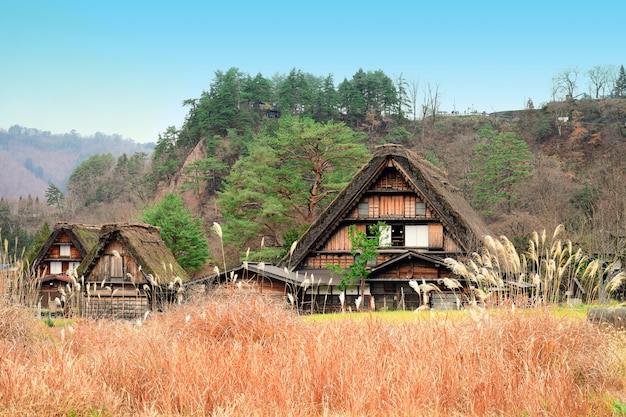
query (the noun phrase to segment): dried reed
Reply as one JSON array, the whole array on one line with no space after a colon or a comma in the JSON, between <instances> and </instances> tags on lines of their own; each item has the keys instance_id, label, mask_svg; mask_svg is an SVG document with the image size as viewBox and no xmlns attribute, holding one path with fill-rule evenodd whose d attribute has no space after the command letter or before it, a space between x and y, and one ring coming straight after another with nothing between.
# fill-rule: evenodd
<instances>
[{"instance_id":1,"label":"dried reed","mask_svg":"<svg viewBox=\"0 0 626 417\"><path fill-rule=\"evenodd\" d=\"M313 321L302 318L260 296L211 299L201 304L177 306L161 314L152 314L139 324L117 321L77 321L64 333L41 326L25 331L34 335L52 332L31 346L0 338L0 415L48 415L185 416L189 415L354 416L402 415L413 416L517 416L521 415L612 416L614 400L625 402L624 380L626 364L624 335L606 335L591 324L553 317L546 311L468 311L449 317L414 314L414 318L399 323L385 321L370 313L360 315L364 320L353 320L354 315L337 315L337 320Z\"/></svg>"},{"instance_id":2,"label":"dried reed","mask_svg":"<svg viewBox=\"0 0 626 417\"><path fill-rule=\"evenodd\" d=\"M477 304L476 295L480 295L479 299L486 300L485 296L495 292L506 294L509 301L518 305L537 306L553 304L563 302L577 292L585 295L587 303L594 301L598 293L599 276L607 276L613 265L613 263L602 269L600 260L591 260L579 249L575 250L571 241L560 239L565 227L558 225L549 241L545 229L540 233L534 232L528 244L528 249L520 254L505 236L495 239L489 235L484 238L482 251L473 253L466 261L448 258L444 261L452 271L467 282L468 286L474 290L470 294L470 304ZM619 275L609 286L608 291L613 290L615 284L622 284ZM531 285L532 291L527 290Z\"/></svg>"}]
</instances>

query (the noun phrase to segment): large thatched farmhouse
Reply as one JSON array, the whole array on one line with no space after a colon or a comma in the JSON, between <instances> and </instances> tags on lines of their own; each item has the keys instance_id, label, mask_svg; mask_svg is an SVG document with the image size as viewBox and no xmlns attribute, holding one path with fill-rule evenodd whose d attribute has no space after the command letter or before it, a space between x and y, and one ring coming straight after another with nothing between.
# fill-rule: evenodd
<instances>
[{"instance_id":1,"label":"large thatched farmhouse","mask_svg":"<svg viewBox=\"0 0 626 417\"><path fill-rule=\"evenodd\" d=\"M355 305L355 301L360 298L362 308L391 309L420 307L427 300L430 306L452 308L458 306L460 293L466 288L448 288L443 279L455 276L444 264L445 257L459 258L478 248L482 237L489 232L483 221L462 196L459 190L447 181L446 174L417 154L397 145L384 145L376 149L371 160L363 167L302 236L292 254L283 259L278 266L248 263L223 275L221 281L228 281L236 274L242 281L239 285L283 297L307 311L332 311ZM378 258L369 265L369 276L366 282L340 289L341 276L327 267L330 263L347 269L354 263L349 232L351 226L367 234L368 226L384 222ZM428 298L413 288L417 285L430 289Z\"/></svg>"}]
</instances>

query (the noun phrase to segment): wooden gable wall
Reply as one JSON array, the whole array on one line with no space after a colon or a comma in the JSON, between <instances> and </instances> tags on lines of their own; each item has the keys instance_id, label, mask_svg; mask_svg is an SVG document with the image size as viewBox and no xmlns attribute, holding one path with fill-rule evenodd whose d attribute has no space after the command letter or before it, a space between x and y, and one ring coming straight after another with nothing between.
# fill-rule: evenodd
<instances>
[{"instance_id":1,"label":"wooden gable wall","mask_svg":"<svg viewBox=\"0 0 626 417\"><path fill-rule=\"evenodd\" d=\"M117 284L131 284L130 290L133 282L139 287L148 282L146 281L138 265L125 247L117 239L113 239L107 245L95 264L88 277L84 277L88 283L99 283L103 282ZM120 259L113 255L114 250L120 255Z\"/></svg>"},{"instance_id":2,"label":"wooden gable wall","mask_svg":"<svg viewBox=\"0 0 626 417\"><path fill-rule=\"evenodd\" d=\"M46 255L46 258L55 259L62 258L61 254L60 251L61 245L70 245L70 253L69 258L73 259L83 259L77 247L73 243L70 237L66 231L62 230L58 235L54 243L51 245L50 249ZM67 256L62 257L64 258L68 258Z\"/></svg>"},{"instance_id":3,"label":"wooden gable wall","mask_svg":"<svg viewBox=\"0 0 626 417\"><path fill-rule=\"evenodd\" d=\"M461 251L452 235L445 230L444 226L421 193L412 189L402 174L390 164L389 164L350 210L338 226L316 252L309 255L304 263L304 267L317 268L323 268L328 264L335 264L346 267L352 264L353 258L350 253L351 247L349 232L350 226L354 225L359 231L366 231L367 226L382 221L397 229L399 238L393 241L393 247L406 247L402 238L403 228L407 226L427 226L428 242L428 247L418 247L422 251L455 252ZM379 256L378 264L388 260L390 256L383 253ZM424 203L426 209L422 212L417 212L417 203Z\"/></svg>"},{"instance_id":4,"label":"wooden gable wall","mask_svg":"<svg viewBox=\"0 0 626 417\"><path fill-rule=\"evenodd\" d=\"M51 262L61 262L61 273L66 273L70 268L71 263L79 263L83 259L79 250L73 242L68 233L64 230L60 230L47 252L44 256L38 268L39 272L39 275L48 275L52 273ZM61 247L66 245L69 246L70 251L68 255L61 255Z\"/></svg>"}]
</instances>

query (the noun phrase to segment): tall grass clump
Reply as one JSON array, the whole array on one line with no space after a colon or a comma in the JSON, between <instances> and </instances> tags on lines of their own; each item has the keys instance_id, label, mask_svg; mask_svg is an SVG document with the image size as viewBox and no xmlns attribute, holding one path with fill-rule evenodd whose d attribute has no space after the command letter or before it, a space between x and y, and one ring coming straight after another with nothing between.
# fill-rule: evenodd
<instances>
[{"instance_id":1,"label":"tall grass clump","mask_svg":"<svg viewBox=\"0 0 626 417\"><path fill-rule=\"evenodd\" d=\"M154 313L137 322L80 320L62 328L41 326L36 332L49 332L49 337L30 347L13 344L10 352L3 350L0 377L0 415L48 416L53 415L179 416L197 415L216 416L354 416L403 415L412 416L518 416L523 415L610 416L625 399L625 338L613 339L590 323L553 317L544 309L531 314L501 310L465 311L452 316L415 313L402 322L383 321L371 313L360 315L366 319L355 320L348 314L331 321L306 320L262 296L212 298L194 305L173 306L163 313Z\"/></svg>"},{"instance_id":2,"label":"tall grass clump","mask_svg":"<svg viewBox=\"0 0 626 417\"><path fill-rule=\"evenodd\" d=\"M549 239L545 230L540 233L534 232L528 244L528 249L521 254L504 235L496 239L491 236L484 236L482 251L473 253L465 261L448 258L444 261L452 271L467 281L471 290L470 303L484 304L498 292L505 293L510 300L518 305L537 306L559 303L565 301L577 293L584 293L587 301L593 301L598 293L598 273L606 274L612 266L604 267L604 271L599 271L602 266L599 260L590 259L580 248L576 249L570 240L562 240L561 235L565 229L560 224Z\"/></svg>"},{"instance_id":3,"label":"tall grass clump","mask_svg":"<svg viewBox=\"0 0 626 417\"><path fill-rule=\"evenodd\" d=\"M18 244L17 238L14 243L15 246L14 255L9 255L10 242L6 239L2 239L2 230L0 230L0 265L3 265L0 271L0 302L8 302L12 304L19 304L31 307L37 307L39 291L39 281L33 278L34 274L29 269L28 261L24 260L24 253L18 254L17 248Z\"/></svg>"}]
</instances>

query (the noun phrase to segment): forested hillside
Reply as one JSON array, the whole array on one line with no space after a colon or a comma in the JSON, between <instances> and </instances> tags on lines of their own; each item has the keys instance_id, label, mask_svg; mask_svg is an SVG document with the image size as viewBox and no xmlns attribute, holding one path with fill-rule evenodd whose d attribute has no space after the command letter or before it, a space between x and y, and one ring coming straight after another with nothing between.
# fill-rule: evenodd
<instances>
[{"instance_id":1,"label":"forested hillside","mask_svg":"<svg viewBox=\"0 0 626 417\"><path fill-rule=\"evenodd\" d=\"M564 99L535 107L530 99L525 109L494 114L444 114L440 109L438 88L419 86L400 77L393 80L381 71L360 71L336 84L332 76L317 76L294 69L288 74L267 78L260 74L252 76L233 68L217 72L208 90L183 103L189 110L182 127L170 127L160 135L151 157L100 157L86 159L68 182L68 195L51 205L52 213L40 218L92 222L129 219L149 202L160 200L168 191L182 193L186 206L203 219L214 259L221 256L220 241L208 230L213 221L223 225L229 263L234 264L250 248L255 259L277 260L369 157L375 146L395 142L423 154L427 160L447 173L447 181L460 189L471 204L484 216L495 235L503 234L523 248L534 230L552 232L560 223L565 226L568 238L588 252L608 257L623 256L626 227L626 173L622 155L626 150L626 100L622 97L592 99Z\"/></svg>"},{"instance_id":2,"label":"forested hillside","mask_svg":"<svg viewBox=\"0 0 626 417\"><path fill-rule=\"evenodd\" d=\"M150 153L155 144L139 144L116 135L108 135L97 133L93 136L82 136L76 132L61 134L56 134L46 131L14 125L7 130L0 129L0 192L0 197L11 197L15 198L31 196L43 198L48 185L52 182L63 190L71 173L80 163L91 155L107 153L117 156L123 153L131 155L137 152L143 152Z\"/></svg>"}]
</instances>

